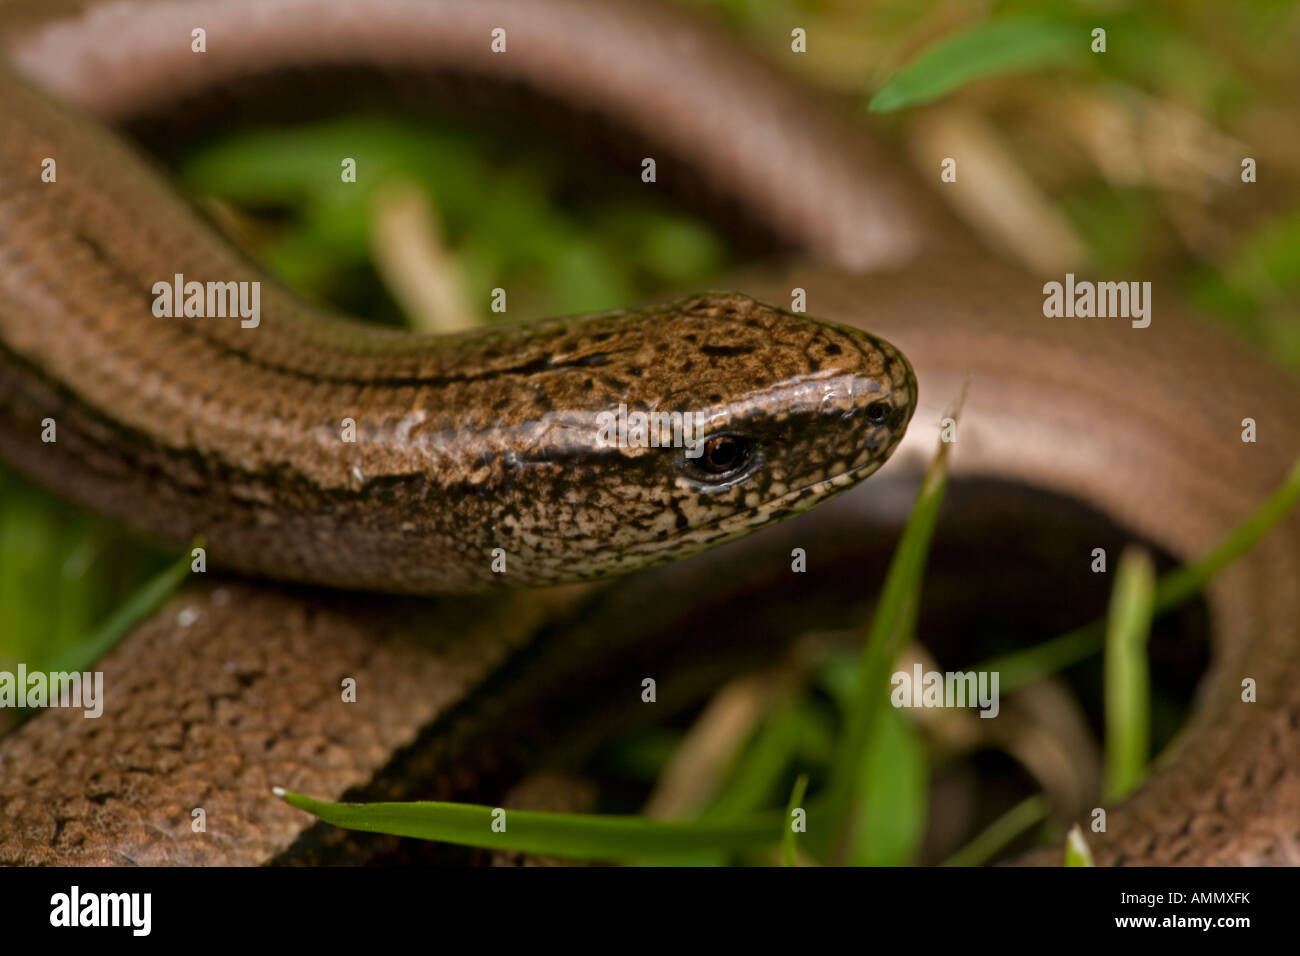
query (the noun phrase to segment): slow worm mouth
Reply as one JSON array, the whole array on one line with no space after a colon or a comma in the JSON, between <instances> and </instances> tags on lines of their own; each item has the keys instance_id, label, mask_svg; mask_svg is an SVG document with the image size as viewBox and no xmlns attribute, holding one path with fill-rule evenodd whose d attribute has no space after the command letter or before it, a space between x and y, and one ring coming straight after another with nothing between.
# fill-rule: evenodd
<instances>
[{"instance_id":1,"label":"slow worm mouth","mask_svg":"<svg viewBox=\"0 0 1300 956\"><path fill-rule=\"evenodd\" d=\"M788 502L810 491L815 495L812 500L803 511L822 501L821 494L830 490L837 485L844 486L839 490L845 490L857 481L863 480L882 465L886 459L874 458L832 477L826 478L792 489L777 497L762 503L753 508L743 508L721 516L699 526L697 530L709 529L721 526L732 520L746 516L762 516L768 512L779 509ZM768 523L764 520L759 526ZM861 477L855 477L865 471Z\"/></svg>"}]
</instances>

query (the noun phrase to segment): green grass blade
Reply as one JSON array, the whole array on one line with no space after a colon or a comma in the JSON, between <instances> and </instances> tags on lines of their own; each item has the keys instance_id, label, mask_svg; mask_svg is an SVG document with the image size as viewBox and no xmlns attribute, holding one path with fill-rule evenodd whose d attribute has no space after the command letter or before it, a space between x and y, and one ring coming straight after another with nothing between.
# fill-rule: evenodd
<instances>
[{"instance_id":1,"label":"green grass blade","mask_svg":"<svg viewBox=\"0 0 1300 956\"><path fill-rule=\"evenodd\" d=\"M60 657L48 667L52 671L66 671L85 670L101 658L138 623L158 609L177 589L189 574L192 560L191 552L188 548L174 563L151 579L115 610L93 635ZM202 542L195 542L191 547L200 547Z\"/></svg>"},{"instance_id":2,"label":"green grass blade","mask_svg":"<svg viewBox=\"0 0 1300 956\"><path fill-rule=\"evenodd\" d=\"M1208 581L1224 568L1251 550L1262 538L1288 515L1300 499L1300 458L1298 458L1279 489L1201 560L1182 567L1165 576L1158 585L1155 598L1155 610L1159 613L1179 605L1200 591Z\"/></svg>"},{"instance_id":3,"label":"green grass blade","mask_svg":"<svg viewBox=\"0 0 1300 956\"><path fill-rule=\"evenodd\" d=\"M976 669L1000 673L1000 693L1007 694L1019 688L1054 675L1093 656L1101 650L1104 639L1104 621L1098 620L1042 643L992 659L978 665Z\"/></svg>"},{"instance_id":4,"label":"green grass blade","mask_svg":"<svg viewBox=\"0 0 1300 956\"><path fill-rule=\"evenodd\" d=\"M1111 602L1105 648L1105 799L1111 802L1133 791L1145 774L1150 746L1150 689L1147 647L1154 608L1155 584L1154 568L1150 556L1139 550L1128 550L1121 556Z\"/></svg>"},{"instance_id":5,"label":"green grass blade","mask_svg":"<svg viewBox=\"0 0 1300 956\"><path fill-rule=\"evenodd\" d=\"M58 524L35 506L36 496L16 481L0 474L0 537L0 633L3 637L3 662L34 659L50 639L49 578L62 542Z\"/></svg>"},{"instance_id":6,"label":"green grass blade","mask_svg":"<svg viewBox=\"0 0 1300 956\"><path fill-rule=\"evenodd\" d=\"M1069 830L1066 840L1064 866L1069 867L1094 867L1091 851L1081 828L1076 824Z\"/></svg>"},{"instance_id":7,"label":"green grass blade","mask_svg":"<svg viewBox=\"0 0 1300 956\"><path fill-rule=\"evenodd\" d=\"M704 852L754 850L781 842L784 824L777 813L755 815L731 822L663 822L635 816L607 816L508 810L478 805L432 802L349 804L320 801L296 793L276 790L285 801L329 823L346 828L483 848L598 861L638 861L677 857ZM499 820L504 822L504 831L495 832L492 825Z\"/></svg>"},{"instance_id":8,"label":"green grass blade","mask_svg":"<svg viewBox=\"0 0 1300 956\"><path fill-rule=\"evenodd\" d=\"M857 866L902 866L915 862L925 836L929 783L929 768L922 734L911 721L886 703L879 707L864 756L858 791L858 811L853 823L853 838L845 862Z\"/></svg>"},{"instance_id":9,"label":"green grass blade","mask_svg":"<svg viewBox=\"0 0 1300 956\"><path fill-rule=\"evenodd\" d=\"M984 865L1015 839L1047 818L1048 805L1044 796L1037 794L1023 800L994 821L973 839L940 865L947 867L967 867Z\"/></svg>"},{"instance_id":10,"label":"green grass blade","mask_svg":"<svg viewBox=\"0 0 1300 956\"><path fill-rule=\"evenodd\" d=\"M808 783L808 778L807 774L801 774L796 781L792 790L787 806L785 817L785 831L782 837L782 861L784 866L792 867L797 865L796 850L796 842L797 836L793 823L793 817L796 810L802 807ZM807 816L805 807L805 821Z\"/></svg>"},{"instance_id":11,"label":"green grass blade","mask_svg":"<svg viewBox=\"0 0 1300 956\"><path fill-rule=\"evenodd\" d=\"M868 749L882 707L888 706L888 688L890 671L914 629L924 567L947 482L947 461L951 443L943 442L927 470L916 501L892 559L864 645L858 683L845 715L845 725L831 770L828 800L840 832L836 834L836 844L851 859L862 851L854 845L864 764L868 762Z\"/></svg>"},{"instance_id":12,"label":"green grass blade","mask_svg":"<svg viewBox=\"0 0 1300 956\"><path fill-rule=\"evenodd\" d=\"M1154 594L1154 613L1158 615L1179 605L1197 593L1221 570L1245 554L1290 513L1300 499L1300 459L1297 459L1281 487L1201 560L1184 566L1161 578ZM1009 693L1016 688L1050 676L1097 653L1103 647L1106 622L1098 620L1038 645L993 659L979 666L980 670L999 671L1002 694Z\"/></svg>"},{"instance_id":13,"label":"green grass blade","mask_svg":"<svg viewBox=\"0 0 1300 956\"><path fill-rule=\"evenodd\" d=\"M934 100L980 77L1059 64L1073 57L1080 58L1090 50L1090 32L1070 22L1039 17L1015 17L981 23L939 41L898 72L870 100L869 109L874 112L888 112Z\"/></svg>"},{"instance_id":14,"label":"green grass blade","mask_svg":"<svg viewBox=\"0 0 1300 956\"><path fill-rule=\"evenodd\" d=\"M807 719L798 704L788 703L778 707L762 724L735 764L720 793L703 814L711 818L729 818L753 812L765 806L770 806L778 786L795 759L800 741L802 722Z\"/></svg>"}]
</instances>

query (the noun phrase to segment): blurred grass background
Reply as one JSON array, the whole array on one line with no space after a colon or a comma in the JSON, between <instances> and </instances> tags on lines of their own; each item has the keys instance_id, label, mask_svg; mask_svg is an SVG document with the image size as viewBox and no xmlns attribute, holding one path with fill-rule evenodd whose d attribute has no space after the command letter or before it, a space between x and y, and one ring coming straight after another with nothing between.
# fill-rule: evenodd
<instances>
[{"instance_id":1,"label":"blurred grass background","mask_svg":"<svg viewBox=\"0 0 1300 956\"><path fill-rule=\"evenodd\" d=\"M1000 226L979 217L1006 215L1020 238L1002 249L1009 256L1055 255L1063 267L1099 270L1114 278L1168 277L1203 314L1234 328L1285 363L1300 369L1300 57L1300 5L1282 0L1122 3L793 0L689 0L786 68L861 104L862 116L921 164L927 181L938 180L930 145L937 136L964 134L962 156L983 150L1027 190L1023 207L997 212L961 209L976 228L997 236ZM619 307L665 289L707 284L734 262L725 237L684 212L627 196L584 195L567 179L562 158L510 141L369 116L350 117L272 131L235 129L183 157L178 172L195 199L275 274L307 296L379 322L407 324L423 293L406 282L400 247L433 249L439 288L475 319L487 320L490 289L508 287L511 319ZM167 557L106 521L72 508L0 468L0 660L24 660L35 669L74 650L121 601L167 561ZM978 34L982 24L1027 17L1045 31L1102 25L1108 32L1107 54L1066 56L1004 72L996 68L929 102L870 116L866 104L903 67L952 38ZM782 804L796 771L825 777L837 720L836 696L854 680L852 658L827 662L814 694L778 705L744 746L709 813ZM878 726L880 778L896 784L868 795L883 811L871 862L913 861L924 828L925 756L919 731L892 710ZM629 777L651 779L661 772L682 733L665 728L628 742L609 758ZM340 156L354 156L364 173L354 187L338 188ZM1246 155L1258 161L1258 184L1242 185L1239 164ZM809 53L791 53L790 30L806 29ZM421 197L413 218L391 201L394 195Z\"/></svg>"}]
</instances>

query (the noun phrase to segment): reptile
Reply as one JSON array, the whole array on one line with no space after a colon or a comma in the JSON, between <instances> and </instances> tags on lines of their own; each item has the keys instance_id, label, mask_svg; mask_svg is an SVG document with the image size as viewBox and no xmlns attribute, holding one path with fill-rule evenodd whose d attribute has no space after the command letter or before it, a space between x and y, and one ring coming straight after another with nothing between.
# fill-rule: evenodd
<instances>
[{"instance_id":1,"label":"reptile","mask_svg":"<svg viewBox=\"0 0 1300 956\"><path fill-rule=\"evenodd\" d=\"M1078 500L1181 560L1193 559L1230 530L1282 480L1300 442L1293 383L1245 350L1164 304L1146 330L1111 320L1048 320L1042 312L1042 281L983 255L856 121L688 15L635 3L290 0L275 4L120 0L0 6L3 102L0 108L0 455L48 487L173 541L201 532L220 566L293 586L221 582L193 587L128 637L102 664L121 703L93 722L53 709L9 735L0 751L0 861L26 863L248 863L348 859L361 843L328 831L268 797L273 783L328 797L453 793L491 778L549 717L556 687L629 659L684 676L667 683L665 710L765 648L746 640L736 602L788 577L791 544L855 551L888 487L914 475L936 434L907 423L917 408L936 425L945 399L969 384L954 474L1015 482ZM660 175L785 255L730 286L661 305L431 340L356 325L300 302L243 260L111 128L189 121L274 88L300 94L325 75L362 72L383 89L412 80L435 92L469 87L595 125L631 153L658 156ZM1290 519L1209 587L1215 657L1195 715L1150 780L1092 836L1098 863L1300 863L1300 596L1300 535ZM173 277L261 283L263 319L253 330L232 319L162 320L151 313L154 284ZM701 450L597 447L593 416L616 402L705 413ZM364 704L338 705L340 675L377 690ZM444 596L428 601L304 590L301 585ZM820 321L778 309L802 289ZM846 597L799 613L810 620L862 602ZM552 586L481 597L468 593L505 585ZM817 504L816 508L744 540L725 542ZM1240 441L1245 417L1260 424L1259 442ZM641 569L616 585L573 583ZM1244 677L1259 682L1258 703L1241 701ZM44 158L57 159L57 181L41 181ZM57 442L40 440L45 419L57 423ZM190 827L200 805L212 830Z\"/></svg>"}]
</instances>

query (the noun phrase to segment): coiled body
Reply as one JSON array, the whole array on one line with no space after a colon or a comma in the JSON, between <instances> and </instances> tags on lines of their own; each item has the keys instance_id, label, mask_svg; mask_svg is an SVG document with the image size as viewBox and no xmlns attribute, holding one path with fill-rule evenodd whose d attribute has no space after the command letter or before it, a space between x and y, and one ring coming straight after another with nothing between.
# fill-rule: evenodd
<instances>
[{"instance_id":1,"label":"coiled body","mask_svg":"<svg viewBox=\"0 0 1300 956\"><path fill-rule=\"evenodd\" d=\"M72 206L46 203L39 193L3 193L5 397L28 417L53 401L67 417L78 469L33 463L34 421L6 422L3 451L50 485L157 530L185 533L229 521L227 562L275 577L395 591L478 587L505 515L553 488L580 532L554 554L526 526L518 584L582 577L672 557L742 531L781 515L791 493L813 487L805 506L875 469L893 449L917 398L900 353L907 355L925 392L930 423L967 376L972 384L956 457L957 472L1013 479L1083 499L1184 559L1200 554L1278 484L1300 442L1295 391L1261 364L1167 310L1148 329L1042 317L1041 281L966 256L948 223L894 173L854 126L709 32L660 10L621 4L428 3L388 0L369 5L304 0L251 11L248 3L115 3L6 9L1 32L13 67L54 95L117 123L163 109L213 86L289 67L417 68L511 83L599 115L660 147L698 187L722 195L806 257L835 268L795 271L741 287L759 301L778 302L804 287L812 312L873 335L816 325L817 348L790 365L802 323L744 297L708 296L665 313L595 320L427 349L319 319L272 291L262 306L277 317L246 351L237 321L194 335L163 325L138 338L119 316L141 308L140 291L174 272L225 279L258 279L106 134L13 84L5 121L27 124L23 141L6 136L5 161L18 170L46 151L63 155L60 188L74 190ZM223 659L254 659L234 698L263 716L298 779L268 780L275 766L251 747L184 738L193 778L152 750L144 728L167 723L168 703L142 684L108 736L140 744L146 780L115 788L86 838L61 853L52 817L84 819L72 785L43 772L74 751L93 779L98 749L73 743L85 731L52 712L6 743L3 796L15 821L8 859L245 861L272 858L295 840L300 820L258 802L268 781L331 796L367 784L420 729L464 708L478 686L526 640L526 627L473 627L474 652L457 642L374 656L343 612L255 646L219 604L207 639ZM1205 703L1167 768L1113 816L1097 847L1100 862L1293 862L1298 851L1300 680L1300 536L1292 520L1213 586L1216 657ZM680 343L696 332L741 354L715 354L714 384L681 408L763 410L775 388L802 415L830 400L837 430L780 431L765 447L790 451L754 502L725 484L702 497L685 473L619 469L604 487L598 457L583 447L564 473L525 487L490 514L474 512L475 490L510 486L493 469L539 445L509 424L545 422L550 410L598 407L560 400L614 368L680 369L682 355L640 355L641 342ZM365 658L380 681L408 669L442 682L436 695L386 701L386 712L330 714L339 725L321 757L318 728L297 728L255 704L256 676L275 671L311 682L298 638L314 629L331 633L338 666ZM188 840L179 811L213 776L221 778L234 838L217 851ZM452 461L440 486L426 446L416 462L407 439L437 407L469 410L482 420L434 422L431 434L489 434ZM166 621L119 649L107 666L143 666L143 647L165 646ZM350 416L370 439L368 459L335 440L333 428ZM892 470L907 469L934 434L914 426ZM668 375L642 396L650 406L679 391L683 380ZM40 260L42 236L71 236L67 255ZM883 394L895 397L887 418L868 429L865 410ZM1239 441L1240 419L1255 417L1265 438L1253 446ZM273 597L262 614L292 621L294 601ZM210 52L196 57L187 44L193 26L205 26ZM468 539L476 558L449 574L451 552ZM536 597L511 598L523 622L538 620ZM492 28L506 28L508 52L494 57L487 44ZM1259 680L1259 704L1241 703L1240 678ZM921 261L906 271L867 277L850 271ZM614 374L601 402L639 387ZM666 498L645 494L641 514L625 501L655 484ZM203 669L185 680L196 692L218 679ZM452 401L423 403L430 389L461 390ZM612 516L645 533L619 541ZM247 407L223 391L233 380L246 386ZM460 482L460 512L438 495ZM72 208L84 230L51 217ZM106 154L114 175L95 179ZM802 519L813 535L821 508Z\"/></svg>"}]
</instances>

